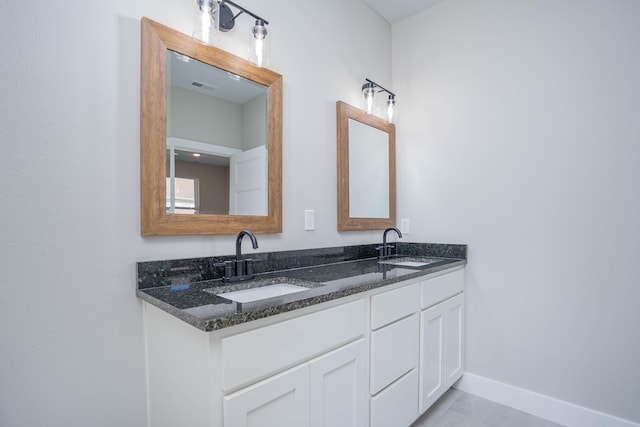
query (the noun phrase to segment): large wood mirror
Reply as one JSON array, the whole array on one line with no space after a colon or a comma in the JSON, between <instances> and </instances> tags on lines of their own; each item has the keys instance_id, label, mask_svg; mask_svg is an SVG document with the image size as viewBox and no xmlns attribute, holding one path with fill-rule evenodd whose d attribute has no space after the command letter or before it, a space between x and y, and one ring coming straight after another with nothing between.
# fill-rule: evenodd
<instances>
[{"instance_id":1,"label":"large wood mirror","mask_svg":"<svg viewBox=\"0 0 640 427\"><path fill-rule=\"evenodd\" d=\"M337 116L338 216L338 230L370 230L383 229L396 225L395 146L395 126L376 116L367 113L357 108L339 101L336 103Z\"/></svg>"},{"instance_id":2,"label":"large wood mirror","mask_svg":"<svg viewBox=\"0 0 640 427\"><path fill-rule=\"evenodd\" d=\"M141 235L218 234L234 234L246 228L258 233L280 233L282 227L282 76L215 47L201 44L191 37L144 17L142 23L141 83Z\"/></svg>"}]
</instances>

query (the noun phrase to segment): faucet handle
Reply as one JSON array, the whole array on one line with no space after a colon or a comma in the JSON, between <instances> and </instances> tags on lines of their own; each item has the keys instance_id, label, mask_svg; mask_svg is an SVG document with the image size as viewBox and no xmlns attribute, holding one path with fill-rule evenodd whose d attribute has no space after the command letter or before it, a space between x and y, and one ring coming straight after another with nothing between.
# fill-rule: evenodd
<instances>
[{"instance_id":1,"label":"faucet handle","mask_svg":"<svg viewBox=\"0 0 640 427\"><path fill-rule=\"evenodd\" d=\"M391 256L391 251L397 247L393 244L388 243L375 247L375 249L379 251L379 259L385 259Z\"/></svg>"},{"instance_id":2,"label":"faucet handle","mask_svg":"<svg viewBox=\"0 0 640 427\"><path fill-rule=\"evenodd\" d=\"M224 278L228 278L232 277L233 273L233 261L229 260L213 264L214 267L224 267Z\"/></svg>"},{"instance_id":3,"label":"faucet handle","mask_svg":"<svg viewBox=\"0 0 640 427\"><path fill-rule=\"evenodd\" d=\"M245 259L245 274L248 276L252 276L253 274L254 259Z\"/></svg>"},{"instance_id":4,"label":"faucet handle","mask_svg":"<svg viewBox=\"0 0 640 427\"><path fill-rule=\"evenodd\" d=\"M374 247L376 248L374 249L378 251L378 258L382 260L383 259L385 258L386 254L386 250L388 247L387 243L382 245Z\"/></svg>"},{"instance_id":5,"label":"faucet handle","mask_svg":"<svg viewBox=\"0 0 640 427\"><path fill-rule=\"evenodd\" d=\"M386 250L387 253L385 254L389 257L391 257L393 251L396 249L396 245L394 244L388 244Z\"/></svg>"}]
</instances>

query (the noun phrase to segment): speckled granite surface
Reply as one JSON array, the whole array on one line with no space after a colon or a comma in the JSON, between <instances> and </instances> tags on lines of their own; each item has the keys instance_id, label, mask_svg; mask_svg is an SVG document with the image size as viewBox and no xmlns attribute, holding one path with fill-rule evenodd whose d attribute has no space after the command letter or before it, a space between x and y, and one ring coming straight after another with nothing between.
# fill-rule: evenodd
<instances>
[{"instance_id":1,"label":"speckled granite surface","mask_svg":"<svg viewBox=\"0 0 640 427\"><path fill-rule=\"evenodd\" d=\"M466 245L425 244L398 242L396 257L418 261L423 257L433 258L429 264L419 267L396 266L390 263L380 264L376 258L376 245L366 245L265 253L248 253L244 256L255 260L256 280L229 285L222 284L223 267L213 266L234 256L144 262L137 263L138 277L138 297L150 303L204 331L212 331L362 292L458 266L466 264ZM309 289L304 291L242 304L217 295L221 293L275 283L292 283Z\"/></svg>"}]
</instances>

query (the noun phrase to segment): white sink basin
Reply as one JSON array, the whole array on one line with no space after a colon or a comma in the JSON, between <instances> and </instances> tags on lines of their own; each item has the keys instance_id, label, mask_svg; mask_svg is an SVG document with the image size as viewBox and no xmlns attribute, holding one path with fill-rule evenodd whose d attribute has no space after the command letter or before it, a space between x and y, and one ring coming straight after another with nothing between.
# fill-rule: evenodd
<instances>
[{"instance_id":1,"label":"white sink basin","mask_svg":"<svg viewBox=\"0 0 640 427\"><path fill-rule=\"evenodd\" d=\"M391 259L379 261L380 264L386 264L401 267L416 268L420 268L441 260L436 258L416 257L400 257L402 258Z\"/></svg>"},{"instance_id":2,"label":"white sink basin","mask_svg":"<svg viewBox=\"0 0 640 427\"><path fill-rule=\"evenodd\" d=\"M391 262L390 264L398 266L415 267L420 267L430 264L425 262L407 261L401 261L399 262Z\"/></svg>"},{"instance_id":3,"label":"white sink basin","mask_svg":"<svg viewBox=\"0 0 640 427\"><path fill-rule=\"evenodd\" d=\"M283 283L284 284L276 284L242 290L217 294L219 296L236 302L243 303L251 302L273 297L280 296L307 290L308 288L300 286Z\"/></svg>"}]
</instances>

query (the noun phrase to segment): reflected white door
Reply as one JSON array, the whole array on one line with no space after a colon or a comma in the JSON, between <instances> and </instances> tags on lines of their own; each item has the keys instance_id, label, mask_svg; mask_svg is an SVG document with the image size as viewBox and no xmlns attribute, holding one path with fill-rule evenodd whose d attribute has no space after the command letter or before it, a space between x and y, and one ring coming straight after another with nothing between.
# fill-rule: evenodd
<instances>
[{"instance_id":1,"label":"reflected white door","mask_svg":"<svg viewBox=\"0 0 640 427\"><path fill-rule=\"evenodd\" d=\"M253 215L266 216L268 213L268 178L267 155L266 146L263 145L231 156L230 163L230 199L229 214L234 215Z\"/></svg>"}]
</instances>

